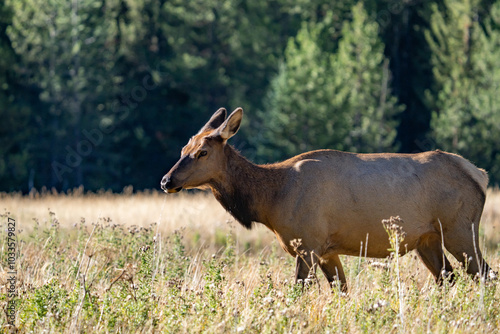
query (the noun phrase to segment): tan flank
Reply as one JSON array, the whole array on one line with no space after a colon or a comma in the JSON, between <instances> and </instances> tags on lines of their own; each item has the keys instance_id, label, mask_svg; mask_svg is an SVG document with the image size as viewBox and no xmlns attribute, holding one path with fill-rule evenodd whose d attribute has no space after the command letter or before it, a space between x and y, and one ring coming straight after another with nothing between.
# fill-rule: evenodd
<instances>
[{"instance_id":1,"label":"tan flank","mask_svg":"<svg viewBox=\"0 0 500 334\"><path fill-rule=\"evenodd\" d=\"M329 150L321 150L304 153L282 162L265 165L255 165L243 157L227 142L239 129L243 113L240 107L226 118L226 109L219 109L182 150L180 159L162 179L161 186L166 192L173 193L186 188L209 188L220 203L246 228L251 228L254 222L261 223L274 232L283 249L291 255L297 257L296 279L306 279L310 268L320 267L330 283L337 277L345 290L346 282L339 255L366 255L370 257L382 258L389 255L390 242L381 221L397 215L404 221L402 228L406 235L401 249L403 253L415 249L424 263L439 282L452 271L452 267L444 255L442 245L458 260L468 267L469 274L488 273L490 268L483 259L477 243L479 222L483 209L488 178L486 172L460 156L440 151L435 151L413 154L358 154ZM307 255L299 257L296 250L305 251Z\"/></svg>"}]
</instances>

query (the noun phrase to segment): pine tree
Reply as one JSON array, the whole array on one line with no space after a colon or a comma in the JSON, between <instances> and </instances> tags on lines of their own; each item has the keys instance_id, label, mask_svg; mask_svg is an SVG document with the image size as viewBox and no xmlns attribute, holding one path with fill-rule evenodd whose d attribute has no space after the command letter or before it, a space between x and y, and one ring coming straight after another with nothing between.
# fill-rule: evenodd
<instances>
[{"instance_id":1,"label":"pine tree","mask_svg":"<svg viewBox=\"0 0 500 334\"><path fill-rule=\"evenodd\" d=\"M10 41L5 32L7 27L11 24L12 18L12 13L3 1L0 4L0 121L0 179L1 191L15 191L20 189L28 190L30 170L34 167L29 160L29 148L24 144L30 136L32 132L29 126L29 119L32 113L32 109L23 101L26 96L18 87L17 79L12 67L16 60L15 54L11 46Z\"/></svg>"},{"instance_id":2,"label":"pine tree","mask_svg":"<svg viewBox=\"0 0 500 334\"><path fill-rule=\"evenodd\" d=\"M46 168L37 168L38 173L51 175L50 180L45 179L43 183L50 186L71 187L83 184L84 171L88 166L86 157L92 153L94 148L87 145L82 147L84 141L83 130L91 131L97 128L101 119L98 114L99 106L113 94L114 76L110 73L116 53L114 39L117 31L116 22L113 18L117 10L113 0L105 3L89 0L70 0L66 1L52 0L45 1L35 0L7 0L13 14L12 24L8 27L7 32L19 60L15 71L23 75L25 86L35 86L39 93L39 99L48 106L48 111L42 109L38 111L37 125L39 141L34 144L32 160L40 160L40 166L50 166ZM40 179L40 174L34 177Z\"/></svg>"},{"instance_id":3,"label":"pine tree","mask_svg":"<svg viewBox=\"0 0 500 334\"><path fill-rule=\"evenodd\" d=\"M384 47L378 36L378 24L370 20L361 3L352 7L352 21L345 20L336 53L321 48L320 36L325 36L324 30L329 28L329 17L317 24L304 24L295 38L291 39L285 52L285 58L278 75L273 81L267 100L267 112L261 113L262 123L265 128L256 139L258 149L256 154L267 156L268 159L282 158L307 150L318 148L328 148L361 152L374 152L388 150L393 150L393 142L396 134L394 117L402 108L396 105L396 99L390 95L389 84L390 77L388 62L383 53ZM273 156L270 152L277 152L278 156Z\"/></svg>"},{"instance_id":4,"label":"pine tree","mask_svg":"<svg viewBox=\"0 0 500 334\"><path fill-rule=\"evenodd\" d=\"M332 58L332 65L333 77L335 84L339 89L336 99L344 101L340 106L348 116L350 129L349 134L345 139L344 149L360 152L378 152L390 150L394 150L394 143L397 123L394 118L405 108L397 105L397 99L391 95L389 86L390 80L389 61L384 55L384 46L378 35L379 28L377 23L370 20L361 2L352 8L352 22L346 22L342 30L342 38L339 43L339 50Z\"/></svg>"},{"instance_id":5,"label":"pine tree","mask_svg":"<svg viewBox=\"0 0 500 334\"><path fill-rule=\"evenodd\" d=\"M435 105L432 121L433 136L437 147L454 152L460 153L480 166L489 170L492 182L500 181L500 100L498 92L500 81L500 71L497 66L500 58L500 2L496 1L490 12L490 17L479 17L480 2L476 0L446 0L445 11L441 12L436 5L431 20L431 28L426 35L433 52L432 59L438 94L434 101Z\"/></svg>"},{"instance_id":6,"label":"pine tree","mask_svg":"<svg viewBox=\"0 0 500 334\"><path fill-rule=\"evenodd\" d=\"M260 131L256 139L258 143L257 154L273 160L290 156L299 152L312 149L317 145L325 144L325 138L333 135L333 119L328 119L329 105L327 90L330 83L328 76L329 71L327 58L317 44L318 29L304 24L295 38L290 39L285 52L285 62L281 65L279 74L272 82L266 105L266 112L260 113L266 130ZM325 128L330 130L323 134Z\"/></svg>"},{"instance_id":7,"label":"pine tree","mask_svg":"<svg viewBox=\"0 0 500 334\"><path fill-rule=\"evenodd\" d=\"M375 17L380 26L380 34L385 45L385 55L389 57L392 76L391 85L393 95L397 96L399 103L405 105L405 109L398 117L399 122L397 134L398 149L402 152L412 152L428 150L429 148L425 139L430 130L431 110L424 93L432 86L432 67L430 63L430 50L424 32L428 27L431 14L431 4L443 1L408 1L378 0L364 2L369 13Z\"/></svg>"}]
</instances>

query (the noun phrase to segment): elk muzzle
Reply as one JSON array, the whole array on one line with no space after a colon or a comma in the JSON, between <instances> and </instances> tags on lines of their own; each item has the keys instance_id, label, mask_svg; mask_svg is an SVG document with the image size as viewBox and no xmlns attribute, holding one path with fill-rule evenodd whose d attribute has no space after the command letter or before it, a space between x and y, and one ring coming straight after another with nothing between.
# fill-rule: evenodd
<instances>
[{"instance_id":1,"label":"elk muzzle","mask_svg":"<svg viewBox=\"0 0 500 334\"><path fill-rule=\"evenodd\" d=\"M167 174L162 178L161 183L161 189L168 193L176 193L182 190L182 187L176 187L173 185L172 178Z\"/></svg>"}]
</instances>

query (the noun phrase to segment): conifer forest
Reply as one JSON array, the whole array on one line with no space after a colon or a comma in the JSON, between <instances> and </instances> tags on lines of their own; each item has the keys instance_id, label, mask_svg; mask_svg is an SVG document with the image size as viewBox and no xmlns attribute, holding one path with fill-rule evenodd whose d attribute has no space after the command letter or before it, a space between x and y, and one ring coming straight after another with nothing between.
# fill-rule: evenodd
<instances>
[{"instance_id":1,"label":"conifer forest","mask_svg":"<svg viewBox=\"0 0 500 334\"><path fill-rule=\"evenodd\" d=\"M219 107L245 109L245 119L240 134L230 142L253 162L264 163L279 161L308 150L326 148L357 152L416 152L439 149L460 154L488 172L491 187L500 183L500 0L338 0L252 0L3 0L0 7L0 191L28 191L43 188L64 191L81 186L90 191L102 189L118 191L129 185L136 189L159 189L160 179L178 158L182 146Z\"/></svg>"}]
</instances>

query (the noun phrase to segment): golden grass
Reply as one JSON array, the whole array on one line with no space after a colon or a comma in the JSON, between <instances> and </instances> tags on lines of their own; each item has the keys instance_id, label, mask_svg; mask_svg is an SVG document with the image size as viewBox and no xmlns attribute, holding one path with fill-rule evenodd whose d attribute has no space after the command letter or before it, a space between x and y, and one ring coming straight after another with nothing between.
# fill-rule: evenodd
<instances>
[{"instance_id":1,"label":"golden grass","mask_svg":"<svg viewBox=\"0 0 500 334\"><path fill-rule=\"evenodd\" d=\"M158 192L134 194L86 194L76 191L70 195L47 194L27 196L0 194L0 209L16 221L20 234L17 286L20 293L16 328L22 332L198 332L221 333L301 332L305 333L328 332L449 332L453 333L494 331L500 325L499 294L495 283L475 283L466 275L461 275L453 287L439 288L419 259L412 253L399 259L400 275L396 275L395 261L387 259L376 260L353 257L343 257L350 295L342 296L336 289L332 294L325 279L318 273L320 288L315 284L305 291L293 284L294 260L282 251L272 233L259 224L249 231L234 222L209 193L167 195ZM489 190L481 225L481 248L486 248L485 257L494 269L499 271L500 190ZM5 294L6 263L0 263L0 293ZM132 226L150 227L153 222L157 223L151 231ZM0 296L0 306L5 308L6 298ZM0 325L5 324L5 318L0 316ZM161 240L154 238L158 230ZM2 239L2 255L6 244ZM449 256L455 267L457 262Z\"/></svg>"},{"instance_id":2,"label":"golden grass","mask_svg":"<svg viewBox=\"0 0 500 334\"><path fill-rule=\"evenodd\" d=\"M487 197L481 221L481 227L484 232L484 237L487 248L497 248L500 243L500 189L488 189Z\"/></svg>"},{"instance_id":3,"label":"golden grass","mask_svg":"<svg viewBox=\"0 0 500 334\"><path fill-rule=\"evenodd\" d=\"M183 229L185 236L189 239L193 238L198 241L200 246L213 246L217 238L226 234L231 230L235 235L237 244L247 248L252 245L258 248L269 246L274 242L274 235L263 226L256 223L251 231L241 227L221 206L214 198L211 193L201 192L194 194L183 192L173 195L155 191L140 193L134 195L105 193L83 195L79 190L68 196L48 193L42 195L37 193L30 196L22 196L18 194L0 194L0 210L8 211L17 220L19 228L28 231L33 227L33 218L37 218L42 223L50 218L49 211L54 212L62 227L71 227L80 222L82 217L91 222L95 222L100 218L109 218L115 223L129 226L134 225L146 227L155 221L159 226L159 231L168 236L176 230ZM486 251L495 250L500 243L500 191L489 188L481 222L481 244L485 246Z\"/></svg>"},{"instance_id":4,"label":"golden grass","mask_svg":"<svg viewBox=\"0 0 500 334\"><path fill-rule=\"evenodd\" d=\"M82 217L89 222L95 222L99 219L110 218L113 223L129 226L135 225L145 227L153 223L158 223L159 231L165 235L171 235L174 231L182 229L186 238L197 240L197 245L189 245L194 247L213 246L232 229L238 244L247 248L251 244L259 247L269 245L274 239L274 235L263 226L257 223L251 231L243 228L228 214L214 198L211 193L200 193L192 194L185 192L173 195L155 191L129 195L106 193L85 195L78 193L67 196L48 193L28 196L14 195L0 195L0 210L5 210L11 213L11 217L15 218L20 229L30 231L34 223L33 218L37 218L42 223L47 222L50 218L49 212L53 212L63 228L70 228L79 223Z\"/></svg>"}]
</instances>

